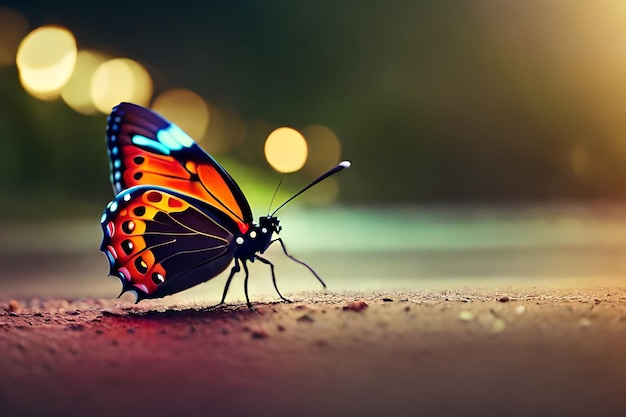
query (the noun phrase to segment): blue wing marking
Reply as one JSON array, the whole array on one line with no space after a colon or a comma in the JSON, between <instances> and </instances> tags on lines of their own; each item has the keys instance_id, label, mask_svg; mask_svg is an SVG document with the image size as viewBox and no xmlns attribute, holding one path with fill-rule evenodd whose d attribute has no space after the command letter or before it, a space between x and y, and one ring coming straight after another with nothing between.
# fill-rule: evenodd
<instances>
[{"instance_id":1,"label":"blue wing marking","mask_svg":"<svg viewBox=\"0 0 626 417\"><path fill-rule=\"evenodd\" d=\"M184 131L177 126L172 124L166 128L159 130L156 135L158 140L164 145L173 150L179 150L185 147L191 147L195 143L191 137L187 135Z\"/></svg>"},{"instance_id":2,"label":"blue wing marking","mask_svg":"<svg viewBox=\"0 0 626 417\"><path fill-rule=\"evenodd\" d=\"M165 155L170 155L170 149L166 146L161 143L141 135L134 135L131 140L135 145L146 148L149 148L158 153Z\"/></svg>"},{"instance_id":3,"label":"blue wing marking","mask_svg":"<svg viewBox=\"0 0 626 417\"><path fill-rule=\"evenodd\" d=\"M160 129L156 134L156 141L142 135L134 135L131 140L133 144L146 148L149 148L153 151L165 155L170 155L171 151L177 151L182 149L185 147L191 147L195 142L181 129L174 125L171 125L166 128Z\"/></svg>"}]
</instances>

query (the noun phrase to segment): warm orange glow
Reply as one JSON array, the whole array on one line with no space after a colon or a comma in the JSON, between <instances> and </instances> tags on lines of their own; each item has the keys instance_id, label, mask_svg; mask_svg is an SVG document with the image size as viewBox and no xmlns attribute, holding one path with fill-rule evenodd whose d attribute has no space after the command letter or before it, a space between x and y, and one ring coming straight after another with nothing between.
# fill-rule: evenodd
<instances>
[{"instance_id":1,"label":"warm orange glow","mask_svg":"<svg viewBox=\"0 0 626 417\"><path fill-rule=\"evenodd\" d=\"M509 72L505 79L509 90L535 114L548 118L561 116L560 103L577 103L583 106L578 109L585 114L586 123L592 123L600 129L602 136L626 153L626 120L624 113L626 102L626 1L615 0L599 2L581 1L567 2L567 7L562 7L556 2L476 2L472 3L490 39L494 40L495 49L489 49L489 54L497 58ZM558 97L559 103L552 101L552 97Z\"/></svg>"},{"instance_id":2,"label":"warm orange glow","mask_svg":"<svg viewBox=\"0 0 626 417\"><path fill-rule=\"evenodd\" d=\"M282 127L275 130L267 137L264 150L267 161L274 169L282 173L294 172L302 168L306 162L308 151L306 140L297 130L286 127Z\"/></svg>"},{"instance_id":3,"label":"warm orange glow","mask_svg":"<svg viewBox=\"0 0 626 417\"><path fill-rule=\"evenodd\" d=\"M16 62L20 75L20 80L24 88L32 95L41 99L48 100L57 98L61 89L70 78L76 61L77 53L76 41L72 33L65 28L53 26L42 26L32 31L23 39L18 48Z\"/></svg>"},{"instance_id":4,"label":"warm orange glow","mask_svg":"<svg viewBox=\"0 0 626 417\"><path fill-rule=\"evenodd\" d=\"M28 31L28 23L26 19L22 14L15 10L10 8L0 7L0 66L6 66L14 63L19 43Z\"/></svg>"},{"instance_id":5,"label":"warm orange glow","mask_svg":"<svg viewBox=\"0 0 626 417\"><path fill-rule=\"evenodd\" d=\"M207 104L204 99L197 94L189 90L183 89L173 89L160 94L154 101L151 108L166 118L176 124L193 138L197 140L203 137L209 124L209 109Z\"/></svg>"},{"instance_id":6,"label":"warm orange glow","mask_svg":"<svg viewBox=\"0 0 626 417\"><path fill-rule=\"evenodd\" d=\"M103 113L108 114L114 106L123 101L131 102L144 106L148 106L152 93L152 81L150 76L146 69L138 63L132 60L123 58L116 58L102 63L95 72L91 82L91 93L93 101L98 110Z\"/></svg>"},{"instance_id":7,"label":"warm orange glow","mask_svg":"<svg viewBox=\"0 0 626 417\"><path fill-rule=\"evenodd\" d=\"M97 69L106 60L103 55L93 52L83 50L78 52L77 59L73 72L69 80L61 90L61 97L71 108L80 113L85 114L93 114L97 112L91 93L91 85L92 79Z\"/></svg>"},{"instance_id":8,"label":"warm orange glow","mask_svg":"<svg viewBox=\"0 0 626 417\"><path fill-rule=\"evenodd\" d=\"M303 170L313 177L317 176L322 172L337 164L341 159L341 145L335 133L328 127L320 125L311 125L304 128L302 132L307 141L309 150L309 155Z\"/></svg>"}]
</instances>

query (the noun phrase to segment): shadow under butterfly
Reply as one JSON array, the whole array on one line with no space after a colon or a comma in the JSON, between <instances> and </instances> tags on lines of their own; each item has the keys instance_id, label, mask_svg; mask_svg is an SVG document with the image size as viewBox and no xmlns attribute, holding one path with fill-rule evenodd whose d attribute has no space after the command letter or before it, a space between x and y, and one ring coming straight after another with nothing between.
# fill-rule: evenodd
<instances>
[{"instance_id":1,"label":"shadow under butterfly","mask_svg":"<svg viewBox=\"0 0 626 417\"><path fill-rule=\"evenodd\" d=\"M283 206L313 186L334 174L350 166L350 162L344 161L320 176L269 214L259 218L258 225L253 222L252 213L248 202L238 185L225 169L178 127L150 110L132 103L121 103L113 109L108 119L106 137L110 166L111 180L116 197L107 206L101 218L103 238L100 250L107 256L110 266L109 275L118 277L123 284L122 293L133 290L137 295L137 302L145 298L157 298L176 293L211 279L226 269L234 258L234 264L227 279L220 303L224 302L234 275L243 268L245 274L244 285L247 307L252 308L248 293L248 262L259 261L269 266L275 290L281 299L288 301L278 290L273 263L261 256L274 242L280 244L286 256L305 267L326 287L325 283L310 266L290 255L281 239L272 236L281 232L279 220L275 215Z\"/></svg>"}]
</instances>

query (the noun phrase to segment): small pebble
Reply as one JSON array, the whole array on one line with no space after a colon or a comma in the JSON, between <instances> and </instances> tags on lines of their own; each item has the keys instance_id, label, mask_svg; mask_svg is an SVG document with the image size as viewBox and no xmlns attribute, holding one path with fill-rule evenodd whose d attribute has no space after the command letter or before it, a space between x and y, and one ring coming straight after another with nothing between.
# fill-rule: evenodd
<instances>
[{"instance_id":1,"label":"small pebble","mask_svg":"<svg viewBox=\"0 0 626 417\"><path fill-rule=\"evenodd\" d=\"M394 300L390 298L384 297L386 298L382 298L382 301L385 302L393 302Z\"/></svg>"},{"instance_id":2,"label":"small pebble","mask_svg":"<svg viewBox=\"0 0 626 417\"><path fill-rule=\"evenodd\" d=\"M474 319L474 314L470 311L463 311L458 314L459 319L460 319L464 321L470 321Z\"/></svg>"},{"instance_id":3,"label":"small pebble","mask_svg":"<svg viewBox=\"0 0 626 417\"><path fill-rule=\"evenodd\" d=\"M511 301L509 297L505 295L506 296L502 296L498 301L504 303Z\"/></svg>"},{"instance_id":4,"label":"small pebble","mask_svg":"<svg viewBox=\"0 0 626 417\"><path fill-rule=\"evenodd\" d=\"M269 337L269 334L263 329L257 329L252 331L251 336L254 339L264 339Z\"/></svg>"},{"instance_id":5,"label":"small pebble","mask_svg":"<svg viewBox=\"0 0 626 417\"><path fill-rule=\"evenodd\" d=\"M285 327L284 326L279 324L278 326L277 324L277 330L281 332L285 331Z\"/></svg>"},{"instance_id":6,"label":"small pebble","mask_svg":"<svg viewBox=\"0 0 626 417\"><path fill-rule=\"evenodd\" d=\"M353 301L342 307L344 311L350 310L351 311L359 312L367 308L368 308L368 304L363 301Z\"/></svg>"},{"instance_id":7,"label":"small pebble","mask_svg":"<svg viewBox=\"0 0 626 417\"><path fill-rule=\"evenodd\" d=\"M18 314L22 311L22 307L20 303L16 300L10 300L8 303L7 309L6 310L10 312Z\"/></svg>"},{"instance_id":8,"label":"small pebble","mask_svg":"<svg viewBox=\"0 0 626 417\"><path fill-rule=\"evenodd\" d=\"M500 318L496 318L492 323L491 328L492 333L499 333L505 330L506 326L506 322L504 320Z\"/></svg>"},{"instance_id":9,"label":"small pebble","mask_svg":"<svg viewBox=\"0 0 626 417\"><path fill-rule=\"evenodd\" d=\"M71 330L76 331L83 331L85 328L85 326L81 324L72 324L67 327Z\"/></svg>"},{"instance_id":10,"label":"small pebble","mask_svg":"<svg viewBox=\"0 0 626 417\"><path fill-rule=\"evenodd\" d=\"M311 323L309 322L314 322L315 320L314 318L307 314L305 314L297 319L298 322L306 322Z\"/></svg>"}]
</instances>

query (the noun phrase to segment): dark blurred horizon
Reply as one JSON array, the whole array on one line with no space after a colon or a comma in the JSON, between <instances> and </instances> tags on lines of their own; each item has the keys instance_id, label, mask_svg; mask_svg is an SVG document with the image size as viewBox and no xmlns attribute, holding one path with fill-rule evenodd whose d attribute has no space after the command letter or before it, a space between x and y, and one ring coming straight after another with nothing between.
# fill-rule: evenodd
<instances>
[{"instance_id":1,"label":"dark blurred horizon","mask_svg":"<svg viewBox=\"0 0 626 417\"><path fill-rule=\"evenodd\" d=\"M45 24L60 24L74 32L80 46L139 61L152 73L156 93L172 87L190 88L212 102L239 115L249 129L257 121L300 128L314 123L330 127L342 142L342 157L353 161L353 168L337 178L340 188L339 201L350 204L491 203L577 201L626 198L626 116L626 4L616 1L586 2L582 1L468 2L431 1L365 2L275 2L249 1L89 3L91 2L3 2L24 14L32 29ZM12 209L4 207L0 213L19 216L21 204L74 201L79 205L102 204L111 197L103 139L105 115L85 116L74 112L61 101L43 102L31 97L20 87L15 65L0 68L0 190L4 200L18 202ZM275 183L262 156L263 140L249 134L236 148L215 157L266 174L270 191ZM294 183L307 181L296 173Z\"/></svg>"}]
</instances>

